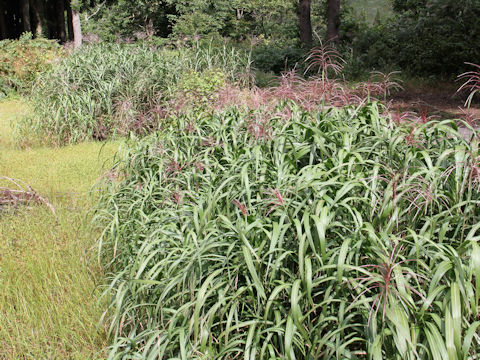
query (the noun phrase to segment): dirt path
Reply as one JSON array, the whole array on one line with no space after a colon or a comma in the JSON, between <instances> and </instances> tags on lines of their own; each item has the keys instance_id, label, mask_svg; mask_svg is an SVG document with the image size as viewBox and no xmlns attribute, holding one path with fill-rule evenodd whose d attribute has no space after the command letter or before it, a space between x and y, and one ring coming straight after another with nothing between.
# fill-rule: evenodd
<instances>
[{"instance_id":1,"label":"dirt path","mask_svg":"<svg viewBox=\"0 0 480 360\"><path fill-rule=\"evenodd\" d=\"M452 119L459 118L464 118L467 116L477 124L475 125L480 125L480 105L478 101L468 109L464 108L466 98L468 94L460 94L456 91L461 84L454 82L447 82L443 83L438 83L434 85L416 84L409 84L405 85L404 89L394 94L388 99L392 104L394 108L400 111L413 111L419 114L425 113L428 116L435 116Z\"/></svg>"}]
</instances>

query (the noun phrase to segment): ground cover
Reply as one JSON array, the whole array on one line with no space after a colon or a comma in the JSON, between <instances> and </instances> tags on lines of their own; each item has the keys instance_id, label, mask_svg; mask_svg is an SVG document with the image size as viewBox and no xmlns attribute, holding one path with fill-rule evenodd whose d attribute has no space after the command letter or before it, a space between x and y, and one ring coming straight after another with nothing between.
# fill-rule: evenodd
<instances>
[{"instance_id":1,"label":"ground cover","mask_svg":"<svg viewBox=\"0 0 480 360\"><path fill-rule=\"evenodd\" d=\"M24 101L0 101L0 175L23 180L48 199L55 208L58 218L58 222L48 208L40 205L29 207L19 205L17 209L0 209L0 319L0 359L99 359L103 357L102 350L105 345L105 332L97 325L103 310L97 303L97 278L100 270L91 260L92 234L87 231L88 220L87 210L90 203L89 190L102 174L103 163L116 150L116 144L91 143L61 148L36 148L21 150L15 147L13 136L14 125L29 108Z\"/></svg>"},{"instance_id":2,"label":"ground cover","mask_svg":"<svg viewBox=\"0 0 480 360\"><path fill-rule=\"evenodd\" d=\"M461 83L457 81L435 81L429 84L425 81L413 80L407 80L403 85L401 90L391 94L388 99L391 103L392 107L400 111L412 111L418 113L424 112L429 116L454 119L471 117L472 119L480 120L480 106L477 102L471 103L469 108L465 107L466 98L469 95L465 92L461 93L457 93L458 88L460 87Z\"/></svg>"}]
</instances>

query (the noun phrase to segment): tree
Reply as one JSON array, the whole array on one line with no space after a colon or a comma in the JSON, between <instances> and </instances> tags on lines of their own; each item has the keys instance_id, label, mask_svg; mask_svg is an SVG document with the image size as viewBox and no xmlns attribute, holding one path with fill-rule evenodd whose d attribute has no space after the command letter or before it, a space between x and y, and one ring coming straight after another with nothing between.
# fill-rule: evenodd
<instances>
[{"instance_id":1,"label":"tree","mask_svg":"<svg viewBox=\"0 0 480 360\"><path fill-rule=\"evenodd\" d=\"M82 45L83 39L81 27L80 14L81 7L82 5L81 0L72 0L71 4L72 18L72 23L74 38L74 44L75 48L79 48Z\"/></svg>"},{"instance_id":2,"label":"tree","mask_svg":"<svg viewBox=\"0 0 480 360\"><path fill-rule=\"evenodd\" d=\"M29 0L21 0L21 11L22 15L23 31L25 32L31 32L30 12L30 5Z\"/></svg>"},{"instance_id":3,"label":"tree","mask_svg":"<svg viewBox=\"0 0 480 360\"><path fill-rule=\"evenodd\" d=\"M65 15L65 0L57 0L56 3L56 7L55 5L57 20L56 22L57 26L57 33L61 42L64 43L66 42L66 36Z\"/></svg>"},{"instance_id":4,"label":"tree","mask_svg":"<svg viewBox=\"0 0 480 360\"><path fill-rule=\"evenodd\" d=\"M299 5L299 21L300 39L303 44L307 46L311 46L313 39L312 33L311 16L311 0L300 0Z\"/></svg>"},{"instance_id":5,"label":"tree","mask_svg":"<svg viewBox=\"0 0 480 360\"><path fill-rule=\"evenodd\" d=\"M67 22L67 35L68 41L72 41L74 40L73 25L73 17L71 5L71 2L67 0L65 6L66 6Z\"/></svg>"},{"instance_id":6,"label":"tree","mask_svg":"<svg viewBox=\"0 0 480 360\"><path fill-rule=\"evenodd\" d=\"M338 44L339 40L340 16L340 10L341 0L328 0L327 15L327 41L332 41Z\"/></svg>"},{"instance_id":7,"label":"tree","mask_svg":"<svg viewBox=\"0 0 480 360\"><path fill-rule=\"evenodd\" d=\"M43 0L33 0L31 3L31 10L32 10L35 29L35 35L38 37L42 37L44 34L44 15L45 17L44 9L44 5L45 5Z\"/></svg>"},{"instance_id":8,"label":"tree","mask_svg":"<svg viewBox=\"0 0 480 360\"><path fill-rule=\"evenodd\" d=\"M1 39L5 39L8 37L7 32L7 27L5 17L5 11L4 0L0 0L0 41Z\"/></svg>"}]
</instances>

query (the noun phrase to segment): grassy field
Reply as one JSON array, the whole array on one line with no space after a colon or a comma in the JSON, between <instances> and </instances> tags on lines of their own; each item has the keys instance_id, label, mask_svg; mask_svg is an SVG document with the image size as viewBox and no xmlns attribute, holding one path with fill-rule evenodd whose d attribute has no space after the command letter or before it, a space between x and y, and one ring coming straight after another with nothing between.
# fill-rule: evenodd
<instances>
[{"instance_id":1,"label":"grassy field","mask_svg":"<svg viewBox=\"0 0 480 360\"><path fill-rule=\"evenodd\" d=\"M47 197L56 209L58 222L46 207L36 206L30 208L20 207L0 214L0 355L0 359L101 359L105 355L99 352L105 345L105 332L97 326L102 311L97 302L97 288L96 279L99 273L90 250L94 242L92 234L87 231L88 220L87 213L91 199L88 192L101 175L105 160L112 155L118 145L111 143L103 146L99 143L90 143L60 148L40 148L21 150L15 148L12 136L14 124L27 108L21 101L1 101L0 106L0 174L25 181L43 196Z\"/></svg>"}]
</instances>

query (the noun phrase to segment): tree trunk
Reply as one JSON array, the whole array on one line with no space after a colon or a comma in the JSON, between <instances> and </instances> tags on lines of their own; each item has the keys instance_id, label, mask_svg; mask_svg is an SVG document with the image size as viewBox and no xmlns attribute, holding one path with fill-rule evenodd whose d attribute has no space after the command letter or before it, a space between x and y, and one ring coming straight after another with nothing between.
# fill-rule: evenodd
<instances>
[{"instance_id":1,"label":"tree trunk","mask_svg":"<svg viewBox=\"0 0 480 360\"><path fill-rule=\"evenodd\" d=\"M327 41L332 41L338 44L339 40L340 15L340 8L341 0L328 0L327 19Z\"/></svg>"},{"instance_id":2,"label":"tree trunk","mask_svg":"<svg viewBox=\"0 0 480 360\"><path fill-rule=\"evenodd\" d=\"M0 0L0 40L8 38L7 32L7 28L5 20L5 12L6 10L4 4L4 0Z\"/></svg>"},{"instance_id":3,"label":"tree trunk","mask_svg":"<svg viewBox=\"0 0 480 360\"><path fill-rule=\"evenodd\" d=\"M299 5L299 21L300 39L303 44L307 46L311 45L313 41L312 29L311 20L311 0L300 0Z\"/></svg>"},{"instance_id":4,"label":"tree trunk","mask_svg":"<svg viewBox=\"0 0 480 360\"><path fill-rule=\"evenodd\" d=\"M45 35L43 27L44 15L45 14L43 0L34 0L32 3L33 16L35 25L35 33L36 37L41 37Z\"/></svg>"},{"instance_id":5,"label":"tree trunk","mask_svg":"<svg viewBox=\"0 0 480 360\"><path fill-rule=\"evenodd\" d=\"M23 31L26 32L31 32L30 12L30 5L29 0L21 0L21 11L23 27Z\"/></svg>"},{"instance_id":6,"label":"tree trunk","mask_svg":"<svg viewBox=\"0 0 480 360\"><path fill-rule=\"evenodd\" d=\"M14 3L10 1L4 1L5 13L5 19L7 34L6 38L17 38L21 35L23 27L19 20L20 16L20 11L18 3Z\"/></svg>"},{"instance_id":7,"label":"tree trunk","mask_svg":"<svg viewBox=\"0 0 480 360\"><path fill-rule=\"evenodd\" d=\"M236 16L237 20L241 20L243 17L243 10L238 8L236 10Z\"/></svg>"},{"instance_id":8,"label":"tree trunk","mask_svg":"<svg viewBox=\"0 0 480 360\"><path fill-rule=\"evenodd\" d=\"M66 0L65 4L66 8L67 18L68 38L69 41L73 41L74 40L73 27L73 23L72 10L70 0Z\"/></svg>"},{"instance_id":9,"label":"tree trunk","mask_svg":"<svg viewBox=\"0 0 480 360\"><path fill-rule=\"evenodd\" d=\"M64 43L66 42L66 37L65 16L65 11L64 0L57 0L56 5L56 13L57 23L58 35L61 42Z\"/></svg>"},{"instance_id":10,"label":"tree trunk","mask_svg":"<svg viewBox=\"0 0 480 360\"><path fill-rule=\"evenodd\" d=\"M82 33L81 28L80 15L79 11L73 9L72 14L72 21L74 37L74 46L75 48L79 48L82 44Z\"/></svg>"}]
</instances>

